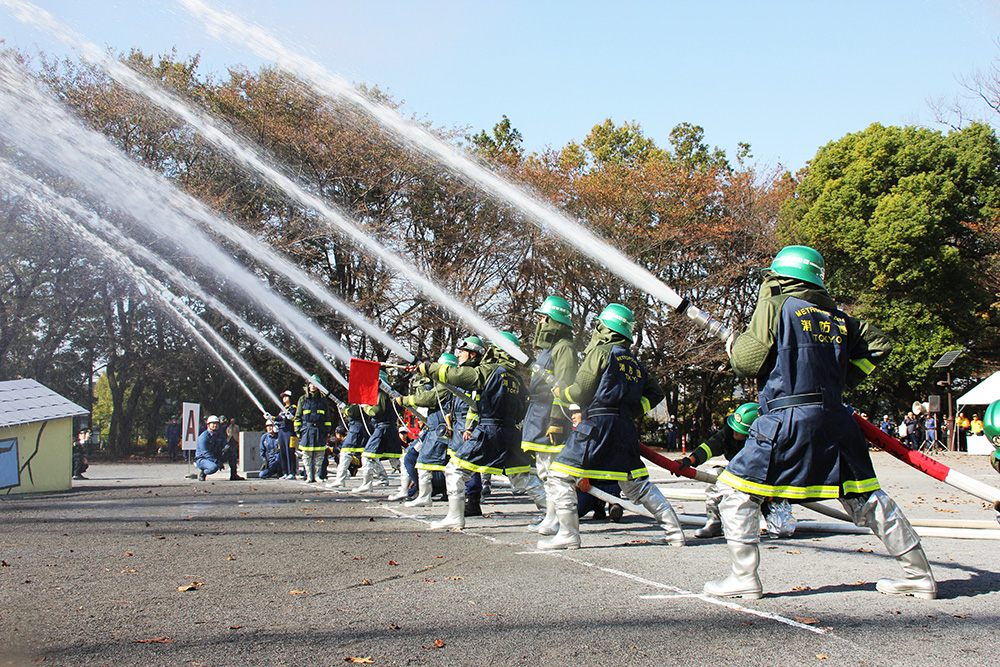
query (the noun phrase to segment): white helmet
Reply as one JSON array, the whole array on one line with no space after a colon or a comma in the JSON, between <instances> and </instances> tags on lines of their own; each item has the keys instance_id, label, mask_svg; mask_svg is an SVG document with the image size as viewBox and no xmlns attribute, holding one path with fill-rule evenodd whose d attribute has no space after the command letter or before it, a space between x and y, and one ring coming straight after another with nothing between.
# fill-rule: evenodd
<instances>
[{"instance_id":1,"label":"white helmet","mask_svg":"<svg viewBox=\"0 0 1000 667\"><path fill-rule=\"evenodd\" d=\"M206 424L210 424L215 423L217 424L221 422L218 416L212 415L207 420Z\"/></svg>"}]
</instances>

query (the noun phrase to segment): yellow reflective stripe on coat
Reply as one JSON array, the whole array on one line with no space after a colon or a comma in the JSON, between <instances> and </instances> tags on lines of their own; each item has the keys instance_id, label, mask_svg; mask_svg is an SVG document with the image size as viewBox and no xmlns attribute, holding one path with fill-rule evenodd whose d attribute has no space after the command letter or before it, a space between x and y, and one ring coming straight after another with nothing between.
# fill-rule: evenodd
<instances>
[{"instance_id":1,"label":"yellow reflective stripe on coat","mask_svg":"<svg viewBox=\"0 0 1000 667\"><path fill-rule=\"evenodd\" d=\"M446 383L446 373L449 366L443 365L439 368L438 375L438 380L442 383Z\"/></svg>"},{"instance_id":2,"label":"yellow reflective stripe on coat","mask_svg":"<svg viewBox=\"0 0 1000 667\"><path fill-rule=\"evenodd\" d=\"M403 457L402 453L397 454L387 453L379 453L363 452L362 455L363 458L381 459L385 458L387 459L398 458L396 459Z\"/></svg>"},{"instance_id":3,"label":"yellow reflective stripe on coat","mask_svg":"<svg viewBox=\"0 0 1000 667\"><path fill-rule=\"evenodd\" d=\"M707 443L703 443L692 453L694 454L700 450L704 452L706 456L706 460L710 459L714 456L711 449Z\"/></svg>"},{"instance_id":4,"label":"yellow reflective stripe on coat","mask_svg":"<svg viewBox=\"0 0 1000 667\"><path fill-rule=\"evenodd\" d=\"M642 414L648 413L650 409L649 399L644 396L641 400Z\"/></svg>"},{"instance_id":5,"label":"yellow reflective stripe on coat","mask_svg":"<svg viewBox=\"0 0 1000 667\"><path fill-rule=\"evenodd\" d=\"M473 472L495 474L500 475L504 474L503 469L495 467L477 465L457 457L454 450L449 448L448 453L451 462L462 468Z\"/></svg>"},{"instance_id":6,"label":"yellow reflective stripe on coat","mask_svg":"<svg viewBox=\"0 0 1000 667\"><path fill-rule=\"evenodd\" d=\"M521 446L523 451L537 451L557 453L563 449L564 444L554 445L549 442L543 443L545 444L526 441L522 441Z\"/></svg>"},{"instance_id":7,"label":"yellow reflective stripe on coat","mask_svg":"<svg viewBox=\"0 0 1000 667\"><path fill-rule=\"evenodd\" d=\"M842 486L845 493L869 493L874 491L880 489L880 484L876 478L872 478L865 480L853 480L845 482Z\"/></svg>"},{"instance_id":8,"label":"yellow reflective stripe on coat","mask_svg":"<svg viewBox=\"0 0 1000 667\"><path fill-rule=\"evenodd\" d=\"M835 499L840 497L840 486L826 485L818 485L805 487L791 486L780 486L760 484L738 477L727 470L722 472L719 476L718 481L751 495L766 497L778 497L792 499L825 498Z\"/></svg>"},{"instance_id":9,"label":"yellow reflective stripe on coat","mask_svg":"<svg viewBox=\"0 0 1000 667\"><path fill-rule=\"evenodd\" d=\"M578 478L586 478L616 481L626 481L630 479L639 479L648 477L649 473L645 467L628 472L596 470L588 470L579 468L560 462L553 462L550 466L550 471L559 471Z\"/></svg>"},{"instance_id":10,"label":"yellow reflective stripe on coat","mask_svg":"<svg viewBox=\"0 0 1000 667\"><path fill-rule=\"evenodd\" d=\"M445 466L443 465L423 463L418 462L415 464L415 468L424 470L433 471L438 471L445 472Z\"/></svg>"},{"instance_id":11,"label":"yellow reflective stripe on coat","mask_svg":"<svg viewBox=\"0 0 1000 667\"><path fill-rule=\"evenodd\" d=\"M866 375L870 375L875 368L875 364L867 359L852 359L851 362L855 365Z\"/></svg>"}]
</instances>

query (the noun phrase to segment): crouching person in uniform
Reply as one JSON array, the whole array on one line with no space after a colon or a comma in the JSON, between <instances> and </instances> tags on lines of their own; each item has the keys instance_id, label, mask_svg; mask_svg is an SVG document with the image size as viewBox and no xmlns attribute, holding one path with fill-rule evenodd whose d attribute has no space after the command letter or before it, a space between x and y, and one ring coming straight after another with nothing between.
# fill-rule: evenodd
<instances>
[{"instance_id":1,"label":"crouching person in uniform","mask_svg":"<svg viewBox=\"0 0 1000 667\"><path fill-rule=\"evenodd\" d=\"M682 547L685 541L679 521L671 505L648 479L648 472L640 459L638 434L634 420L642 416L665 398L663 390L629 350L635 320L632 311L620 304L610 304L601 313L574 383L568 387L556 387L554 391L557 399L568 405L575 403L582 407L583 417L551 464L546 485L547 494L553 497L559 528L554 536L538 541L539 550L578 549L581 544L575 487L580 478L617 481L624 496L649 510L665 532L651 542Z\"/></svg>"},{"instance_id":2,"label":"crouching person in uniform","mask_svg":"<svg viewBox=\"0 0 1000 667\"><path fill-rule=\"evenodd\" d=\"M282 458L282 444L278 436L278 425L271 419L267 419L265 423L265 433L261 436L260 447L260 455L263 462L263 466L259 474L259 479L276 479L282 476L284 471L284 466Z\"/></svg>"},{"instance_id":3,"label":"crouching person in uniform","mask_svg":"<svg viewBox=\"0 0 1000 667\"><path fill-rule=\"evenodd\" d=\"M215 415L209 417L206 423L206 429L197 437L195 463L199 470L198 479L203 482L207 476L221 470L224 465L228 464L230 471L230 480L239 481L245 479L237 474L237 454L227 443L225 431L220 428L221 420Z\"/></svg>"},{"instance_id":4,"label":"crouching person in uniform","mask_svg":"<svg viewBox=\"0 0 1000 667\"><path fill-rule=\"evenodd\" d=\"M889 595L911 595L932 600L936 595L936 585L918 536L894 501L880 488L862 431L843 402L844 387L857 385L891 352L891 343L881 331L838 310L825 288L823 258L813 248L792 245L780 251L764 274L759 297L747 331L727 343L733 369L741 377L757 379L761 414L752 425L745 445L718 479L725 488L719 509L733 567L729 578L705 584L704 592L723 597L760 598L763 590L758 575L760 506L764 498L775 497L800 502L838 498L857 525L870 528L902 566L906 576L903 580L880 579L876 590Z\"/></svg>"}]
</instances>

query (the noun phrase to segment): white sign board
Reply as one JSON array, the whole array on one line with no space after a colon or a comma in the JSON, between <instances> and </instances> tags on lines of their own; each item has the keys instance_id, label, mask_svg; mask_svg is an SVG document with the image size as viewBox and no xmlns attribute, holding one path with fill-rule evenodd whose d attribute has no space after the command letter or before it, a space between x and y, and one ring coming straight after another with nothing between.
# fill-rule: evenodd
<instances>
[{"instance_id":1,"label":"white sign board","mask_svg":"<svg viewBox=\"0 0 1000 667\"><path fill-rule=\"evenodd\" d=\"M200 404L183 402L182 405L182 450L188 450L192 451L196 450L197 439L199 434L200 418Z\"/></svg>"}]
</instances>

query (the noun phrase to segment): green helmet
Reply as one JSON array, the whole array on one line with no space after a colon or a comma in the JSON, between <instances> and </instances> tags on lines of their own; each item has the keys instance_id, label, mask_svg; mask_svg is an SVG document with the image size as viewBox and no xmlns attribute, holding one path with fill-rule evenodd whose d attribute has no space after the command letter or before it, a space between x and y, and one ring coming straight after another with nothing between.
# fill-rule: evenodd
<instances>
[{"instance_id":1,"label":"green helmet","mask_svg":"<svg viewBox=\"0 0 1000 667\"><path fill-rule=\"evenodd\" d=\"M825 265L821 254L809 246L787 246L776 254L769 268L778 275L802 280L826 288L823 281L825 274Z\"/></svg>"},{"instance_id":2,"label":"green helmet","mask_svg":"<svg viewBox=\"0 0 1000 667\"><path fill-rule=\"evenodd\" d=\"M436 362L443 365L454 367L457 367L459 362L457 358L454 354L448 353L442 353Z\"/></svg>"},{"instance_id":3,"label":"green helmet","mask_svg":"<svg viewBox=\"0 0 1000 667\"><path fill-rule=\"evenodd\" d=\"M983 426L985 434L992 444L996 446L1000 446L1000 399L989 405L984 414L983 421Z\"/></svg>"},{"instance_id":4,"label":"green helmet","mask_svg":"<svg viewBox=\"0 0 1000 667\"><path fill-rule=\"evenodd\" d=\"M520 348L520 341L518 337L514 334L510 332L504 331L500 332L500 336L508 341L512 343L517 347ZM495 340L490 342L500 348L499 343Z\"/></svg>"},{"instance_id":5,"label":"green helmet","mask_svg":"<svg viewBox=\"0 0 1000 667\"><path fill-rule=\"evenodd\" d=\"M482 355L485 351L485 347L482 340L477 336L468 336L459 344L457 349L476 353Z\"/></svg>"},{"instance_id":6,"label":"green helmet","mask_svg":"<svg viewBox=\"0 0 1000 667\"><path fill-rule=\"evenodd\" d=\"M633 331L635 320L633 313L630 309L620 304L612 303L607 306L598 317L599 321L612 330L624 336L631 342L633 341Z\"/></svg>"},{"instance_id":7,"label":"green helmet","mask_svg":"<svg viewBox=\"0 0 1000 667\"><path fill-rule=\"evenodd\" d=\"M760 405L755 402L748 402L738 407L733 414L729 415L726 420L727 425L735 432L745 435L749 434L749 428L759 415Z\"/></svg>"},{"instance_id":8,"label":"green helmet","mask_svg":"<svg viewBox=\"0 0 1000 667\"><path fill-rule=\"evenodd\" d=\"M389 382L389 377L386 371L380 369L379 374L379 380L382 381Z\"/></svg>"},{"instance_id":9,"label":"green helmet","mask_svg":"<svg viewBox=\"0 0 1000 667\"><path fill-rule=\"evenodd\" d=\"M562 324L572 327L571 310L567 301L559 296L551 295L546 298L541 306L533 312L539 314L543 314Z\"/></svg>"}]
</instances>

